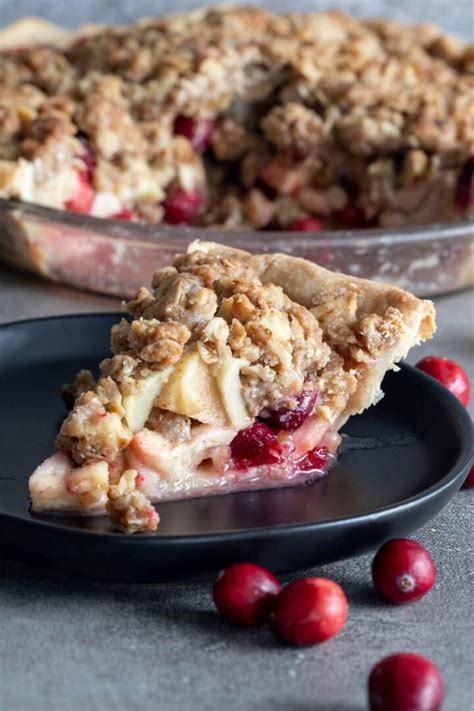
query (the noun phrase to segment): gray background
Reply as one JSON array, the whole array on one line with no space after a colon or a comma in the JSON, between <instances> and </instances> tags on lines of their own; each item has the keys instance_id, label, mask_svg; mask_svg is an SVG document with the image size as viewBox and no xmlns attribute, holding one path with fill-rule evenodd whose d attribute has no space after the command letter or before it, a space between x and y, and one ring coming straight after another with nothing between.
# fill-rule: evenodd
<instances>
[{"instance_id":1,"label":"gray background","mask_svg":"<svg viewBox=\"0 0 474 711\"><path fill-rule=\"evenodd\" d=\"M83 22L97 21L111 24L130 21L138 17L197 7L205 3L194 0L57 0L0 0L0 22L5 24L25 15L38 15L57 23L72 27ZM278 0L272 1L256 3L275 9L316 9L335 8L344 9L356 15L386 15L404 21L427 21L441 24L445 30L456 34L472 41L473 29L473 0L350 0L310 1ZM232 4L253 4L249 1Z\"/></svg>"},{"instance_id":2,"label":"gray background","mask_svg":"<svg viewBox=\"0 0 474 711\"><path fill-rule=\"evenodd\" d=\"M209 584L132 586L96 584L43 573L1 560L0 709L7 711L129 711L268 711L362 711L365 707L365 680L372 665L384 655L397 651L415 651L436 661L449 689L444 711L469 711L472 706L473 570L473 491L461 491L444 510L415 536L429 548L439 569L435 588L420 602L399 608L378 602L370 583L370 555L308 572L328 576L342 584L351 603L348 622L341 635L323 646L296 650L276 644L268 630L248 631L232 627L214 613ZM117 301L68 290L1 268L0 322L29 317L116 308ZM22 2L18 0L0 0L0 19L3 24L26 14L36 14L72 26L87 20L122 21L168 8L196 6L188 2L106 2L102 0ZM473 339L474 307L472 291L436 299L439 329L433 341L412 353L411 362L430 352L460 359L474 381ZM467 38L473 34L471 2L405 2L297 3L318 8L337 5L358 13L437 21L451 31ZM289 2L267 3L273 7L297 7Z\"/></svg>"}]
</instances>

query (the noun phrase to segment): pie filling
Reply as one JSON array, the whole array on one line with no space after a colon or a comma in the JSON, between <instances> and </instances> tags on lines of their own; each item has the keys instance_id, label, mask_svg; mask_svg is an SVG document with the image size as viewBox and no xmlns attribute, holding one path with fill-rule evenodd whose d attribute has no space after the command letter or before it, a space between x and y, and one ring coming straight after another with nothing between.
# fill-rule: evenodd
<instances>
[{"instance_id":1,"label":"pie filling","mask_svg":"<svg viewBox=\"0 0 474 711\"><path fill-rule=\"evenodd\" d=\"M136 25L99 29L63 48L44 45L0 51L0 195L105 218L154 223L187 224L234 229L315 231L426 223L456 219L474 211L474 128L473 47L444 35L433 25L405 26L385 20L357 20L343 13L279 14L256 8L208 8L196 12L139 21Z\"/></svg>"},{"instance_id":2,"label":"pie filling","mask_svg":"<svg viewBox=\"0 0 474 711\"><path fill-rule=\"evenodd\" d=\"M135 435L123 454L123 471L132 471L135 477L134 488L153 503L195 497L294 485L311 481L325 473L334 460L340 439L337 433L326 430L327 425L316 416L309 417L306 423L293 433L283 432L275 434L265 425L256 424L236 434L231 428L218 429L210 425L196 425L189 443L174 446L161 435L145 428ZM63 511L89 515L105 513L108 498L109 473L114 467L102 462L78 467L71 458L62 453L55 453L39 466L29 480L34 512Z\"/></svg>"},{"instance_id":3,"label":"pie filling","mask_svg":"<svg viewBox=\"0 0 474 711\"><path fill-rule=\"evenodd\" d=\"M143 287L126 306L131 320L123 319L111 329L111 357L102 361L97 381L89 371L80 371L72 385L63 387L63 397L71 409L62 424L56 442L58 452L41 464L29 479L33 511L75 512L86 516L106 512L118 528L126 532L154 530L160 521L152 503L182 498L293 485L308 482L324 474L335 457L340 438L337 432L349 415L361 411L381 397L380 383L386 370L416 342L430 336L433 329L433 306L394 288L330 273L310 263L281 255L253 256L217 245L193 243L187 254L177 256L172 266L155 271L151 291ZM297 292L310 286L315 290L308 297Z\"/></svg>"}]
</instances>

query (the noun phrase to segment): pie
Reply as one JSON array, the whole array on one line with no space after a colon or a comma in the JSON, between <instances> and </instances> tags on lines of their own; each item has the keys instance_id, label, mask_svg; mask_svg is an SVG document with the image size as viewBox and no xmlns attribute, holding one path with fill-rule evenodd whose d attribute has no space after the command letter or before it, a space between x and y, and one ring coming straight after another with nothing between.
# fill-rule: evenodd
<instances>
[{"instance_id":1,"label":"pie","mask_svg":"<svg viewBox=\"0 0 474 711\"><path fill-rule=\"evenodd\" d=\"M30 18L0 32L0 135L0 196L101 217L156 223L187 223L225 228L314 230L428 223L474 214L474 45L466 45L429 24L404 26L388 20L357 20L342 12L277 14L263 9L218 7L139 21L136 25L109 28L88 26L72 33Z\"/></svg>"},{"instance_id":2,"label":"pie","mask_svg":"<svg viewBox=\"0 0 474 711\"><path fill-rule=\"evenodd\" d=\"M434 330L434 306L396 288L331 272L305 260L280 254L253 255L213 243L195 242L172 265L155 271L151 291L143 286L126 306L129 317L112 326L111 357L102 361L97 382L89 371L81 371L63 393L71 406L56 439L57 452L41 463L29 479L33 512L74 512L89 516L107 512L116 526L124 532L155 530L159 520L152 503L176 499L301 484L322 476L336 455L340 438L338 431L350 416L361 412L380 399L383 376L416 344L431 337Z\"/></svg>"}]
</instances>

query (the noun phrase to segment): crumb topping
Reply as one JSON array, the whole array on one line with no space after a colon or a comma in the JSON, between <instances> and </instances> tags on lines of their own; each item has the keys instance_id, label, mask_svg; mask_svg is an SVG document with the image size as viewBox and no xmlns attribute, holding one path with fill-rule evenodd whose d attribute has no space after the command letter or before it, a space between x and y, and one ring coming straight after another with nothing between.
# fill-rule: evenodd
<instances>
[{"instance_id":1,"label":"crumb topping","mask_svg":"<svg viewBox=\"0 0 474 711\"><path fill-rule=\"evenodd\" d=\"M89 460L104 459L112 462L132 439L132 434L122 420L120 406L117 402L121 400L118 389L111 379L105 379L107 384L104 389L100 380L95 391L89 391L81 393L76 400L73 409L63 422L56 443L59 450L71 455L74 461L79 464ZM119 411L114 412L116 406Z\"/></svg>"},{"instance_id":2,"label":"crumb topping","mask_svg":"<svg viewBox=\"0 0 474 711\"><path fill-rule=\"evenodd\" d=\"M106 511L115 527L124 533L151 532L156 530L160 520L158 514L146 496L137 489L137 472L133 470L126 470L120 477L117 483L110 485L108 489L108 500L106 506Z\"/></svg>"},{"instance_id":3,"label":"crumb topping","mask_svg":"<svg viewBox=\"0 0 474 711\"><path fill-rule=\"evenodd\" d=\"M112 328L111 337L111 348L113 353L122 356L128 356L149 365L149 367L160 369L177 363L182 355L185 343L190 339L190 332L185 325L173 321L161 322L156 319L148 319L140 318L129 322L124 319L118 324Z\"/></svg>"}]
</instances>

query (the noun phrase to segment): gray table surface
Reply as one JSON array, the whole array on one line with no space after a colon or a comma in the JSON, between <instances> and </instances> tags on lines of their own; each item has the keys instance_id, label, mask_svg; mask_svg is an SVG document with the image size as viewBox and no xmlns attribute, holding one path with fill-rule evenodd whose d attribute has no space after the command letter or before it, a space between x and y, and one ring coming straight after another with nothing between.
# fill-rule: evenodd
<instances>
[{"instance_id":1,"label":"gray table surface","mask_svg":"<svg viewBox=\"0 0 474 711\"><path fill-rule=\"evenodd\" d=\"M431 658L439 665L448 688L445 711L467 711L472 708L473 568L473 492L461 491L439 515L415 535L432 553L439 571L435 587L422 601L402 608L381 605L370 587L370 555L307 572L330 577L342 584L350 601L349 619L341 635L323 646L296 650L279 646L267 629L248 631L230 627L214 612L209 584L175 585L105 585L52 575L1 560L0 708L10 711L73 711L137 709L167 711L353 711L365 709L365 679L374 662L393 651L415 651ZM64 313L110 310L118 305L114 300L76 292L0 268L0 322ZM26 14L36 14L72 26L85 20L120 21L170 8L180 8L199 3L92 0L72 4L59 0L0 0L0 23L6 23ZM474 382L474 299L471 291L436 299L439 328L434 340L413 352L409 360L416 360L428 352L460 359ZM405 0L397 3L375 0L367 2L305 2L298 5L317 7L340 6L359 14L390 14L395 17L441 21L448 30L467 37L472 34L472 6L469 0L416 2ZM297 6L289 1L270 3L274 6Z\"/></svg>"},{"instance_id":2,"label":"gray table surface","mask_svg":"<svg viewBox=\"0 0 474 711\"><path fill-rule=\"evenodd\" d=\"M445 710L466 711L472 707L472 642L473 546L472 491L461 491L437 517L415 535L432 553L439 571L436 585L427 597L411 606L395 607L380 604L370 586L370 555L305 572L327 576L343 585L350 603L349 621L340 636L323 646L298 651L280 646L267 630L247 631L229 626L213 612L210 584L172 585L106 585L51 575L2 560L0 607L2 617L0 687L0 707L9 711L56 711L113 710L214 711L352 711L365 709L365 679L372 665L382 656L395 651L414 651L432 658L439 666L449 689ZM116 309L118 301L72 291L1 268L0 321L67 313ZM439 329L433 341L412 352L411 361L431 352L460 359L474 381L473 338L474 293L465 292L436 299Z\"/></svg>"}]
</instances>

